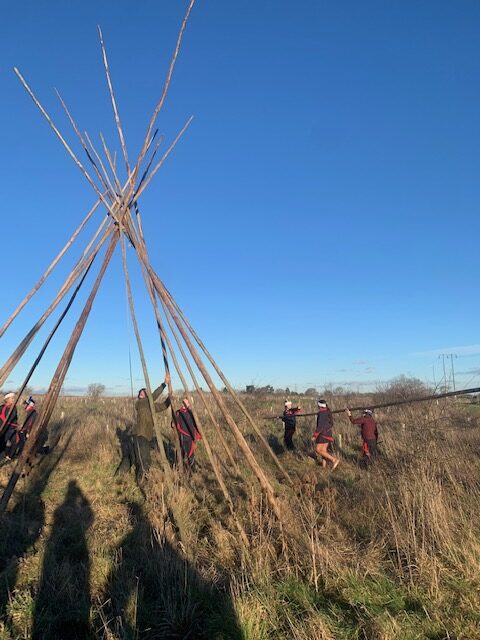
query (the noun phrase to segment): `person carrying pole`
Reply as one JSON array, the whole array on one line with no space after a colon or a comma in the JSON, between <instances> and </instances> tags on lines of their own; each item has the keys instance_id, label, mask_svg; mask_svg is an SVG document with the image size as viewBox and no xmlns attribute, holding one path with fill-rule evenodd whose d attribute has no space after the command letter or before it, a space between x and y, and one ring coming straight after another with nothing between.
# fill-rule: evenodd
<instances>
[{"instance_id":1,"label":"person carrying pole","mask_svg":"<svg viewBox=\"0 0 480 640\"><path fill-rule=\"evenodd\" d=\"M135 404L136 412L136 422L132 430L133 460L136 470L136 476L137 482L142 481L147 473L151 465L151 450L155 447L154 430L154 423L147 394L146 388L139 389L137 400ZM160 401L159 400L168 383L168 374L165 381L152 393L156 413L164 412L170 405L170 398Z\"/></svg>"},{"instance_id":2,"label":"person carrying pole","mask_svg":"<svg viewBox=\"0 0 480 640\"><path fill-rule=\"evenodd\" d=\"M378 448L377 444L378 440L378 429L377 424L373 416L373 410L369 409L364 409L362 415L356 418L352 418L352 414L350 409L346 408L345 411L351 423L361 427L362 447L364 461L368 466L378 454Z\"/></svg>"},{"instance_id":3,"label":"person carrying pole","mask_svg":"<svg viewBox=\"0 0 480 640\"><path fill-rule=\"evenodd\" d=\"M333 443L333 419L331 411L327 403L324 399L319 398L317 401L318 410L316 424L316 429L312 437L312 441L314 445L315 452L322 458L322 466L326 466L326 461L332 462L332 471L337 468L340 461L338 458L328 453L328 448L329 444Z\"/></svg>"},{"instance_id":4,"label":"person carrying pole","mask_svg":"<svg viewBox=\"0 0 480 640\"><path fill-rule=\"evenodd\" d=\"M21 453L29 436L31 430L35 421L37 414L35 401L31 396L23 402L26 413L26 417L21 428L18 430L18 441L12 445L8 452L8 456L12 459L18 457Z\"/></svg>"},{"instance_id":5,"label":"person carrying pole","mask_svg":"<svg viewBox=\"0 0 480 640\"><path fill-rule=\"evenodd\" d=\"M285 432L284 430L284 441L285 447L289 450L293 451L295 448L293 442L293 436L296 430L296 414L300 412L301 408L300 406L292 407L292 401L286 400L284 404L284 410L282 420L284 423Z\"/></svg>"},{"instance_id":6,"label":"person carrying pole","mask_svg":"<svg viewBox=\"0 0 480 640\"><path fill-rule=\"evenodd\" d=\"M181 407L176 413L176 428L179 436L183 459L186 462L188 470L193 471L195 466L195 452L196 442L200 440L201 436L198 430L194 416L191 410L188 398L184 398Z\"/></svg>"},{"instance_id":7,"label":"person carrying pole","mask_svg":"<svg viewBox=\"0 0 480 640\"><path fill-rule=\"evenodd\" d=\"M0 406L0 452L4 452L12 444L12 438L16 440L17 436L18 424L17 410L15 406L16 394L12 392L9 392L4 395L3 402ZM7 456L6 454L7 459L11 459Z\"/></svg>"}]
</instances>

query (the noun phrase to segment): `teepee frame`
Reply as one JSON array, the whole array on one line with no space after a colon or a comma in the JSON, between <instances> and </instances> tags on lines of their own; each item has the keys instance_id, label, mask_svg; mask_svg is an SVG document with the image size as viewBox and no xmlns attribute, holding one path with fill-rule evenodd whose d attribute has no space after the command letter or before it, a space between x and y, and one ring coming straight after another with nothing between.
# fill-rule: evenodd
<instances>
[{"instance_id":1,"label":"teepee frame","mask_svg":"<svg viewBox=\"0 0 480 640\"><path fill-rule=\"evenodd\" d=\"M103 260L93 285L56 369L25 448L17 461L0 501L0 513L4 511L27 461L32 454L40 434L47 427L76 348L90 313L95 298L116 246L120 244L128 301L160 452L160 464L167 491L172 488L177 473L181 475L182 463L176 437L177 465L173 469L168 461L161 431L156 419L148 371L137 321L130 282L125 245L125 236L136 253L157 323L165 372L169 374L172 361L187 396L191 394L182 366L188 371L198 397L229 461L228 467L220 461L209 440L210 431L191 402L208 459L244 545L248 547L248 538L236 512L235 505L224 478L224 472L241 476L241 468L225 435L229 432L253 475L257 478L271 508L281 523L282 517L271 479L259 463L221 394L216 387L202 359L206 358L224 384L230 398L240 413L255 432L261 445L272 459L285 481L291 484L292 480L274 453L254 420L150 263L138 203L140 197L190 125L192 118L188 120L158 160L157 154L163 141L162 136L157 140L156 121L165 101L186 26L195 0L190 0L182 23L160 98L150 119L138 158L133 164L129 157L116 100L102 30L98 29L104 69L127 177L123 185L118 176L115 159L101 135L104 160L87 133L82 134L63 98L56 93L93 170L94 178L72 149L19 71L15 68L15 73L61 143L96 194L96 201L65 245L33 288L0 328L0 338L37 292L95 213L105 207L107 213L51 303L0 369L0 386L3 384L45 322L76 283L73 295L46 342L19 392L22 392L60 323L64 318L98 255L104 250ZM222 425L217 419L194 371L194 364L208 387L212 398L223 419ZM167 374L168 388L174 419L173 392L170 377ZM167 325L173 340L173 344L167 332Z\"/></svg>"}]
</instances>

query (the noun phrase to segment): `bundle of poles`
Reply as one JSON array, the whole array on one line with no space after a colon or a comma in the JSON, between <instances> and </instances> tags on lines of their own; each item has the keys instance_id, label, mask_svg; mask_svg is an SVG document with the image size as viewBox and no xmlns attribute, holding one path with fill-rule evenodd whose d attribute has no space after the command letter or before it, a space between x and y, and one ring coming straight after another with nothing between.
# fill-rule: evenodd
<instances>
[{"instance_id":1,"label":"bundle of poles","mask_svg":"<svg viewBox=\"0 0 480 640\"><path fill-rule=\"evenodd\" d=\"M376 404L371 404L351 407L347 407L352 411L359 411L367 409L372 410L420 402L431 401L452 397L467 395L472 395L480 393L480 387L476 388L472 388L447 392L439 394L431 394L424 396L415 397ZM309 413L297 413L295 417L305 417L316 416L318 412L313 412ZM331 411L332 414L342 413L345 412L346 408L342 409L336 409ZM280 419L284 416L263 416L263 419Z\"/></svg>"},{"instance_id":2,"label":"bundle of poles","mask_svg":"<svg viewBox=\"0 0 480 640\"><path fill-rule=\"evenodd\" d=\"M122 183L117 168L116 155L111 153L102 134L103 159L86 132L82 134L70 111L58 92L58 96L76 136L88 160L90 173L72 149L19 71L15 68L15 73L65 149L95 192L97 199L78 227L39 280L0 329L0 338L40 288L95 213L104 210L101 222L53 300L0 369L0 387L4 383L46 321L76 284L65 307L47 338L17 394L17 402L27 385L50 342L72 305L79 290L85 283L87 275L103 251L103 258L92 287L52 378L34 426L0 500L0 512L4 512L17 482L27 461L33 452L39 436L47 427L78 343L83 332L98 290L116 247L120 245L128 302L160 454L160 463L166 488L172 488L175 473L182 474L182 459L176 437L177 463L173 468L168 460L153 401L150 380L136 315L129 273L125 240L132 246L139 261L144 282L156 319L173 418L174 414L173 391L170 373L172 362L187 397L195 390L209 418L209 429L205 426L192 401L193 413L203 440L205 451L244 545L248 544L246 533L236 514L234 503L226 484L219 458L209 441L212 426L231 464L231 470L240 475L236 454L228 443L224 432L229 431L238 449L266 495L271 508L281 523L281 514L271 481L256 459L236 420L232 416L223 396L216 387L204 363L208 361L222 382L238 412L249 425L285 480L291 484L292 480L272 450L252 417L150 263L139 207L139 198L175 147L192 121L190 117L160 158L156 157L164 138L157 139L156 121L165 101L187 22L195 0L190 0L177 40L161 95L150 119L139 155L134 163L130 162L111 78L103 36L99 27L100 45L106 79L127 178ZM194 371L193 364L198 370L212 395L207 398ZM221 425L215 416L209 398L214 400L223 420ZM190 386L183 370L184 366L190 376Z\"/></svg>"}]
</instances>

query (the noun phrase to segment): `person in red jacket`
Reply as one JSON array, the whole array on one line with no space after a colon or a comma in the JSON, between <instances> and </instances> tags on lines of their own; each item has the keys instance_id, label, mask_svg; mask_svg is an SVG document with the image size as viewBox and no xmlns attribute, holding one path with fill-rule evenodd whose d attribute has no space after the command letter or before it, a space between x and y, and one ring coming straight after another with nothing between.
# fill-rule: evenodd
<instances>
[{"instance_id":1,"label":"person in red jacket","mask_svg":"<svg viewBox=\"0 0 480 640\"><path fill-rule=\"evenodd\" d=\"M4 451L12 444L12 439L16 440L18 427L17 420L17 410L15 406L16 398L16 394L12 392L9 392L4 395L3 402L0 406L0 452Z\"/></svg>"},{"instance_id":2,"label":"person in red jacket","mask_svg":"<svg viewBox=\"0 0 480 640\"><path fill-rule=\"evenodd\" d=\"M30 396L23 402L26 412L26 416L22 426L18 432L18 439L14 442L12 444L9 450L7 448L7 456L13 459L19 456L21 453L29 436L37 415L35 400Z\"/></svg>"},{"instance_id":3,"label":"person in red jacket","mask_svg":"<svg viewBox=\"0 0 480 640\"><path fill-rule=\"evenodd\" d=\"M318 399L317 403L318 409L316 425L316 429L313 435L312 440L314 444L315 452L322 458L322 466L325 466L327 460L333 463L332 470L336 469L340 461L338 458L328 453L328 448L329 444L333 443L333 419L331 411L324 399Z\"/></svg>"},{"instance_id":4,"label":"person in red jacket","mask_svg":"<svg viewBox=\"0 0 480 640\"><path fill-rule=\"evenodd\" d=\"M365 409L362 415L356 418L352 418L352 414L348 407L345 411L351 423L360 426L361 430L361 435L363 443L362 448L364 459L367 464L371 463L373 458L377 456L378 452L377 441L378 443L378 429L377 424L373 416L373 411L369 409Z\"/></svg>"},{"instance_id":5,"label":"person in red jacket","mask_svg":"<svg viewBox=\"0 0 480 640\"><path fill-rule=\"evenodd\" d=\"M301 411L301 407L292 407L292 401L286 400L284 406L284 410L282 420L284 423L284 441L285 447L289 450L294 450L295 448L293 442L293 436L296 430L296 415Z\"/></svg>"},{"instance_id":6,"label":"person in red jacket","mask_svg":"<svg viewBox=\"0 0 480 640\"><path fill-rule=\"evenodd\" d=\"M195 450L196 442L200 440L201 436L198 430L194 416L191 410L188 398L184 398L181 407L176 413L176 427L179 437L183 458L187 465L189 470L193 471L195 464Z\"/></svg>"}]
</instances>

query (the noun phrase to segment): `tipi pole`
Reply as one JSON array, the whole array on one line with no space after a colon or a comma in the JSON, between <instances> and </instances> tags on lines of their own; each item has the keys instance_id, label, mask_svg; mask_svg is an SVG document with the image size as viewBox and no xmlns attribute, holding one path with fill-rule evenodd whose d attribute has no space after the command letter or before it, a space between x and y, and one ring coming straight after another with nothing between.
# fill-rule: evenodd
<instances>
[{"instance_id":1,"label":"tipi pole","mask_svg":"<svg viewBox=\"0 0 480 640\"><path fill-rule=\"evenodd\" d=\"M100 204L100 199L93 206L82 221L73 234L36 284L0 329L0 337L2 337L6 330L28 302L40 288L57 264L73 243Z\"/></svg>"},{"instance_id":2,"label":"tipi pole","mask_svg":"<svg viewBox=\"0 0 480 640\"><path fill-rule=\"evenodd\" d=\"M145 280L148 293L154 309L159 332L165 371L167 375L168 395L170 399L170 407L172 418L172 423L175 424L176 418L174 404L174 395L170 372L166 342L168 338L165 333L162 319L156 301L152 285L148 275L141 263L142 273ZM177 468L180 475L183 475L183 459L178 435L175 430L173 437L174 441L177 461ZM174 360L174 365L177 367L174 354L172 353Z\"/></svg>"},{"instance_id":3,"label":"tipi pole","mask_svg":"<svg viewBox=\"0 0 480 640\"><path fill-rule=\"evenodd\" d=\"M128 176L130 174L130 170L126 145L121 125L120 118L117 107L112 84L110 74L106 51L104 44L103 35L100 26L97 26L100 42L103 60L112 106L121 144L123 155Z\"/></svg>"},{"instance_id":4,"label":"tipi pole","mask_svg":"<svg viewBox=\"0 0 480 640\"><path fill-rule=\"evenodd\" d=\"M214 426L229 460L238 475L240 475L240 471L228 444L214 415L197 380L186 353L176 332L174 324L167 311L163 301L161 301L162 306L169 325L170 329L189 372L193 383ZM173 358L175 357L171 344L169 342L169 348ZM176 365L177 371L179 367Z\"/></svg>"},{"instance_id":5,"label":"tipi pole","mask_svg":"<svg viewBox=\"0 0 480 640\"><path fill-rule=\"evenodd\" d=\"M38 436L48 423L50 418L77 345L82 334L100 284L109 263L118 240L118 234L112 234L111 241L106 253L99 273L84 307L71 335L64 352L51 381L49 389L45 397L39 414L33 426L24 448L18 459L12 474L0 500L0 513L4 512L28 458L32 453L37 442Z\"/></svg>"},{"instance_id":6,"label":"tipi pole","mask_svg":"<svg viewBox=\"0 0 480 640\"><path fill-rule=\"evenodd\" d=\"M55 90L58 98L70 122L72 127L80 142L80 143L86 154L88 159L92 165L97 176L103 189L107 191L107 192L111 199L111 193L109 190L109 185L105 179L96 163L91 154L87 146L87 144L78 127L72 115L65 102L60 94L58 90Z\"/></svg>"},{"instance_id":7,"label":"tipi pole","mask_svg":"<svg viewBox=\"0 0 480 640\"><path fill-rule=\"evenodd\" d=\"M150 182L167 158L187 129L193 120L193 116L190 116L184 125L166 151L162 157L156 165L148 177L135 193L133 200L138 200L138 199Z\"/></svg>"},{"instance_id":8,"label":"tipi pole","mask_svg":"<svg viewBox=\"0 0 480 640\"><path fill-rule=\"evenodd\" d=\"M15 66L14 70L16 74L32 99L35 104L45 118L52 129L70 156L99 197L110 213L112 217L116 220L116 215L108 202L81 162L77 157L60 132L49 115L36 97L24 78Z\"/></svg>"},{"instance_id":9,"label":"tipi pole","mask_svg":"<svg viewBox=\"0 0 480 640\"><path fill-rule=\"evenodd\" d=\"M26 375L22 384L16 392L16 398L14 403L11 407L5 419L5 425L7 425L14 410L21 396L29 382L35 370L42 358L49 344L72 305L93 263L95 256L93 256L79 283L76 287L66 306L45 341L37 357Z\"/></svg>"},{"instance_id":10,"label":"tipi pole","mask_svg":"<svg viewBox=\"0 0 480 640\"><path fill-rule=\"evenodd\" d=\"M149 271L156 290L160 297L165 303L191 354L197 366L210 389L215 400L221 411L250 467L256 476L265 492L271 507L280 522L282 520L280 512L273 488L264 472L257 462L243 435L227 409L223 399L214 384L198 353L180 321L170 300L166 294L162 284L158 277L150 267Z\"/></svg>"},{"instance_id":11,"label":"tipi pole","mask_svg":"<svg viewBox=\"0 0 480 640\"><path fill-rule=\"evenodd\" d=\"M127 291L128 300L132 322L137 342L138 350L142 366L147 392L148 400L156 435L162 463L162 467L168 484L171 484L171 468L168 462L163 441L163 436L159 427L154 404L149 376L142 343L138 327L131 289L123 233L121 239L122 260Z\"/></svg>"},{"instance_id":12,"label":"tipi pole","mask_svg":"<svg viewBox=\"0 0 480 640\"><path fill-rule=\"evenodd\" d=\"M84 134L88 144L91 150L98 162L105 180L111 193L117 193L111 182L110 177L107 172L105 166L101 157L97 151L90 138L88 132L85 131Z\"/></svg>"},{"instance_id":13,"label":"tipi pole","mask_svg":"<svg viewBox=\"0 0 480 640\"><path fill-rule=\"evenodd\" d=\"M239 469L222 432L212 412L198 383L179 339L175 333L173 324L162 302L162 304L166 318L179 349L188 369L194 385L215 428L230 461L238 475L240 475ZM166 347L168 346L175 367L180 377L181 381L186 393L188 393L188 386L182 373L174 350L165 330L155 295L154 287L151 278L143 267L142 270L145 278L156 317L161 337L162 347L162 351L165 350L164 356L166 359ZM178 447L177 455L181 456L180 444L178 437L174 439ZM172 407L172 417L175 422L176 419L175 414Z\"/></svg>"},{"instance_id":14,"label":"tipi pole","mask_svg":"<svg viewBox=\"0 0 480 640\"><path fill-rule=\"evenodd\" d=\"M136 180L141 164L147 151L148 142L151 136L156 120L165 100L169 87L180 48L184 32L192 9L194 4L195 0L190 0L190 2L180 28L174 52L172 56L169 68L160 99L154 110L145 136L142 148L137 160L133 173L133 180Z\"/></svg>"},{"instance_id":15,"label":"tipi pole","mask_svg":"<svg viewBox=\"0 0 480 640\"><path fill-rule=\"evenodd\" d=\"M214 453L211 449L207 434L197 413L188 387L171 344L163 329L163 325L157 303L155 297L153 284L150 277L143 268L144 274L147 280L147 288L149 291L155 311L159 328L162 332L169 349L176 371L179 376L186 394L190 396L191 404L191 409L196 423L204 444L206 452L218 483L224 496L235 524L239 532L245 548L249 548L249 543L244 529L235 512L233 501L226 485L222 474ZM196 389L200 394L208 410L203 394L196 381L194 376L191 376ZM191 373L190 365L186 359L183 351L182 354ZM176 421L176 417L172 407L173 420ZM166 348L164 341L162 337L162 348ZM210 411L211 421L215 421ZM182 463L180 458L179 466Z\"/></svg>"},{"instance_id":16,"label":"tipi pole","mask_svg":"<svg viewBox=\"0 0 480 640\"><path fill-rule=\"evenodd\" d=\"M250 414L243 403L239 398L223 373L201 340L192 327L176 302L158 278L160 284L164 287L165 294L173 306L176 310L193 337L212 365L232 397L235 402L240 408L257 435L260 439L273 461L291 485L293 485L293 481L288 473L278 459Z\"/></svg>"},{"instance_id":17,"label":"tipi pole","mask_svg":"<svg viewBox=\"0 0 480 640\"><path fill-rule=\"evenodd\" d=\"M102 238L97 245L87 257L79 261L67 278L53 301L47 309L37 321L26 335L21 342L0 369L0 387L5 382L14 366L16 365L44 323L58 305L80 275L88 266L105 241L110 232L107 228Z\"/></svg>"}]
</instances>

